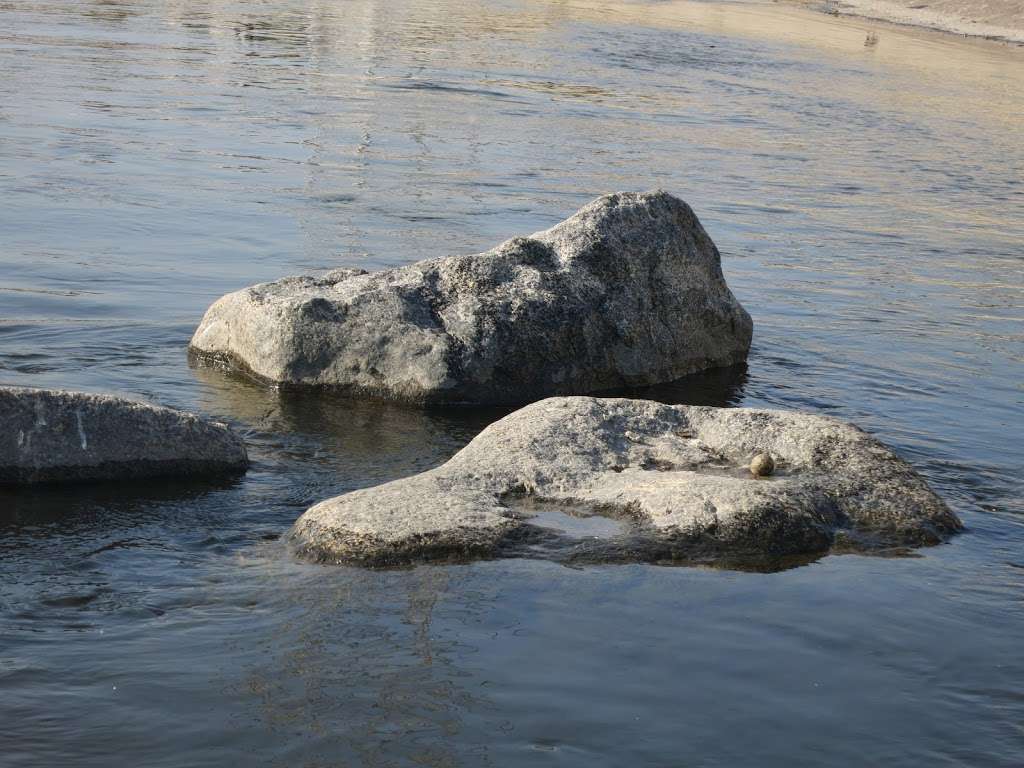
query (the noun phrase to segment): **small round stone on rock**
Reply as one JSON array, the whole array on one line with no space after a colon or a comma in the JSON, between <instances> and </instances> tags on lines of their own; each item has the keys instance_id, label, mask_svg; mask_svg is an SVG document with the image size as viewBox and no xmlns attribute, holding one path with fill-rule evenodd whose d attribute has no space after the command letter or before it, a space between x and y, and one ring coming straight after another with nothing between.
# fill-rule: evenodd
<instances>
[{"instance_id":1,"label":"small round stone on rock","mask_svg":"<svg viewBox=\"0 0 1024 768\"><path fill-rule=\"evenodd\" d=\"M762 477L771 475L775 469L775 462L771 455L767 453L760 453L755 455L751 461L749 468L752 475L756 477Z\"/></svg>"}]
</instances>

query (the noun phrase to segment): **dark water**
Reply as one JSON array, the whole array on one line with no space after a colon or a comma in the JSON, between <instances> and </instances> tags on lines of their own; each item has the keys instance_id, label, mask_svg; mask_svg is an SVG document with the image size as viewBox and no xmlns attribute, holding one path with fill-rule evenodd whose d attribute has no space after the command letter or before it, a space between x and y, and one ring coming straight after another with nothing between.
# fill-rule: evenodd
<instances>
[{"instance_id":1,"label":"dark water","mask_svg":"<svg viewBox=\"0 0 1024 768\"><path fill-rule=\"evenodd\" d=\"M1024 755L1024 51L883 27L877 47L864 48L864 24L767 5L410 0L236 2L19 0L0 3L0 382L125 392L231 420L248 438L255 464L244 480L218 487L169 483L0 494L0 766L625 766L1021 766ZM184 347L205 306L226 290L312 268L395 265L428 255L476 250L551 225L600 192L660 186L689 200L723 251L725 274L757 324L749 366L660 389L652 395L673 401L800 407L855 420L898 448L960 513L969 529L949 544L900 559L840 555L774 574L627 564L570 568L533 558L378 572L293 562L278 538L307 506L332 494L436 466L500 413L409 410L321 397L287 397L186 365Z\"/></svg>"}]
</instances>

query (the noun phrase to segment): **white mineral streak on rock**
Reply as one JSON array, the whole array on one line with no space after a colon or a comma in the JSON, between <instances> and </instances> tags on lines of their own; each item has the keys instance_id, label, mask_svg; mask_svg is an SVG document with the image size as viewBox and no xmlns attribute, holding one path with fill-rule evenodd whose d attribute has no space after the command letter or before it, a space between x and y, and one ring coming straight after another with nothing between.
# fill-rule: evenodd
<instances>
[{"instance_id":1,"label":"white mineral streak on rock","mask_svg":"<svg viewBox=\"0 0 1024 768\"><path fill-rule=\"evenodd\" d=\"M244 443L225 425L210 423L193 414L104 395L0 386L0 471L0 485L81 480L118 479L164 475L195 475L240 471L248 464Z\"/></svg>"}]
</instances>

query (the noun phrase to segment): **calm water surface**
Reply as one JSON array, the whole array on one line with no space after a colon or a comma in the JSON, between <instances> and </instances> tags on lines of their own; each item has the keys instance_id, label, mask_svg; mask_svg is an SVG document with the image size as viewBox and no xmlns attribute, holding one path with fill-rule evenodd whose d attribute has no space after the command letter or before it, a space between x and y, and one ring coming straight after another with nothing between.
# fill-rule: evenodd
<instances>
[{"instance_id":1,"label":"calm water surface","mask_svg":"<svg viewBox=\"0 0 1024 768\"><path fill-rule=\"evenodd\" d=\"M0 6L0 381L130 393L229 420L248 437L255 465L243 480L215 487L156 482L130 487L3 492L0 496L0 766L280 766L1021 766L1024 741L1024 50L880 27L877 47L862 45L870 24L767 5L490 0L250 0L243 2L16 0ZM897 447L961 514L969 529L947 545L899 558L836 556L777 573L627 565L568 568L538 558L378 572L295 563L279 539L306 506L330 495L425 469L444 461L499 412L410 410L325 397L289 397L186 365L185 346L206 305L226 291L288 274L344 265L372 268L488 246L553 224L601 192L662 187L688 199L722 249L726 276L757 324L749 367L660 388L651 395L674 401L806 408L854 420Z\"/></svg>"}]
</instances>

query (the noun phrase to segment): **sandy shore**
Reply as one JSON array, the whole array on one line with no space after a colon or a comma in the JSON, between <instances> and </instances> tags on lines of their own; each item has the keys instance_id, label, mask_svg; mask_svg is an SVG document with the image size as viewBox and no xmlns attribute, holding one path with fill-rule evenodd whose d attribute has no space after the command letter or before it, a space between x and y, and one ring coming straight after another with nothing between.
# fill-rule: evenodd
<instances>
[{"instance_id":1,"label":"sandy shore","mask_svg":"<svg viewBox=\"0 0 1024 768\"><path fill-rule=\"evenodd\" d=\"M826 0L828 8L837 12L903 24L924 27L957 34L997 39L1024 44L1024 0Z\"/></svg>"}]
</instances>

